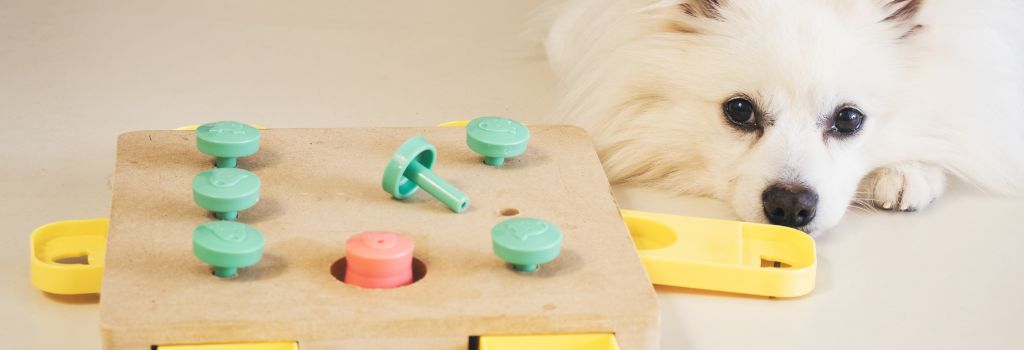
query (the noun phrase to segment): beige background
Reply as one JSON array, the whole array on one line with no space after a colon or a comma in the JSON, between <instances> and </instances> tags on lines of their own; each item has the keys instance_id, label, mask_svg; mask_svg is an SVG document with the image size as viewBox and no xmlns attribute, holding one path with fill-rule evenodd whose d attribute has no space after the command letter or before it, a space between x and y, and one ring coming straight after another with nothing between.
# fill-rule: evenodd
<instances>
[{"instance_id":1,"label":"beige background","mask_svg":"<svg viewBox=\"0 0 1024 350\"><path fill-rule=\"evenodd\" d=\"M278 127L417 126L487 114L511 116L534 124L558 120L553 113L554 82L537 47L517 39L523 24L540 1L491 0L266 2L262 1L180 1L168 2L0 1L0 221L5 225L0 234L0 336L6 349L98 349L97 303L89 298L53 298L34 290L28 280L28 233L36 226L61 219L104 217L108 212L116 135L129 130L160 129L225 118L239 119ZM865 348L994 349L1024 348L1020 317L1024 312L1023 230L1015 220L1024 208L1024 200L991 198L959 185L931 209L914 214L851 212L836 229L818 241L820 263L817 291L799 300L772 300L660 287L664 349L776 348L781 349L861 349ZM731 211L721 203L705 199L680 198L639 189L619 188L616 194L623 208L728 218Z\"/></svg>"}]
</instances>

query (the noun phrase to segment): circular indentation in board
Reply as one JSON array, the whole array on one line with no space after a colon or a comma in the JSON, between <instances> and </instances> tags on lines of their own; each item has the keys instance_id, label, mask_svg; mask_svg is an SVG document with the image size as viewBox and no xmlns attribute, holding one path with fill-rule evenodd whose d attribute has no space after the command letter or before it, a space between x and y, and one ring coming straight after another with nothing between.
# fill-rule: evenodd
<instances>
[{"instance_id":1,"label":"circular indentation in board","mask_svg":"<svg viewBox=\"0 0 1024 350\"><path fill-rule=\"evenodd\" d=\"M344 283L345 276L347 265L346 258L343 257L330 265L330 273L334 278L343 283ZM408 286L414 284L423 278L424 278L427 272L427 266L419 259L414 256L412 261L413 281Z\"/></svg>"},{"instance_id":2,"label":"circular indentation in board","mask_svg":"<svg viewBox=\"0 0 1024 350\"><path fill-rule=\"evenodd\" d=\"M500 210L499 213L502 216L510 217L512 216L516 216L520 214L519 210L515 208L506 208Z\"/></svg>"},{"instance_id":3,"label":"circular indentation in board","mask_svg":"<svg viewBox=\"0 0 1024 350\"><path fill-rule=\"evenodd\" d=\"M652 250L664 248L669 246L676 242L677 238L675 231L670 227L660 222L642 218L626 218L626 223L637 249L642 250Z\"/></svg>"}]
</instances>

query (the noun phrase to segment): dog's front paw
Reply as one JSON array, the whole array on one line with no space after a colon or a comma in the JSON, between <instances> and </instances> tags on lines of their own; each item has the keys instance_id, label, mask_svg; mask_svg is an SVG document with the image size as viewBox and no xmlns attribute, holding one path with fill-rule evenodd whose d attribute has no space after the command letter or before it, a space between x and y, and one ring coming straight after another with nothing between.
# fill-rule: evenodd
<instances>
[{"instance_id":1,"label":"dog's front paw","mask_svg":"<svg viewBox=\"0 0 1024 350\"><path fill-rule=\"evenodd\" d=\"M906 162L879 168L874 171L862 182L861 193L866 194L872 204L883 209L901 211L912 211L923 209L944 193L946 185L946 176L943 170L938 167L918 162Z\"/></svg>"}]
</instances>

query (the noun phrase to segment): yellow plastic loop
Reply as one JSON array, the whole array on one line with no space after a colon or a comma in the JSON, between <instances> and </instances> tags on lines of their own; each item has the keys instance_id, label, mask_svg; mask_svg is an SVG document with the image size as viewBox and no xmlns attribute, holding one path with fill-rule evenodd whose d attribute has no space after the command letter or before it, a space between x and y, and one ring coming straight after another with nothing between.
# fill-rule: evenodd
<instances>
[{"instance_id":1,"label":"yellow plastic loop","mask_svg":"<svg viewBox=\"0 0 1024 350\"><path fill-rule=\"evenodd\" d=\"M438 125L438 126L443 127L464 127L468 124L469 120L458 120L456 121L451 121L439 124Z\"/></svg>"},{"instance_id":2,"label":"yellow plastic loop","mask_svg":"<svg viewBox=\"0 0 1024 350\"><path fill-rule=\"evenodd\" d=\"M181 131L196 131L200 125L201 124L196 124L194 125L188 125L180 127L174 129L172 130ZM257 129L261 130L265 130L266 128L265 126L258 124L248 124L251 126Z\"/></svg>"},{"instance_id":3,"label":"yellow plastic loop","mask_svg":"<svg viewBox=\"0 0 1024 350\"><path fill-rule=\"evenodd\" d=\"M39 289L49 293L66 295L99 293L100 289L106 250L106 240L109 222L105 217L100 219L59 221L42 226L33 231L30 240L30 266L32 283Z\"/></svg>"},{"instance_id":4,"label":"yellow plastic loop","mask_svg":"<svg viewBox=\"0 0 1024 350\"><path fill-rule=\"evenodd\" d=\"M442 127L463 127L467 126L470 121L471 120L458 120L454 121L451 121L442 123L437 125L437 126ZM524 123L523 125L528 125Z\"/></svg>"},{"instance_id":5,"label":"yellow plastic loop","mask_svg":"<svg viewBox=\"0 0 1024 350\"><path fill-rule=\"evenodd\" d=\"M815 243L811 237L798 230L779 226L622 210L623 216L639 252L647 273L653 284L776 297L796 297L808 294L814 289L816 269Z\"/></svg>"},{"instance_id":6,"label":"yellow plastic loop","mask_svg":"<svg viewBox=\"0 0 1024 350\"><path fill-rule=\"evenodd\" d=\"M602 333L593 334L571 334L537 335L480 336L479 350L521 350L525 349L534 350L619 350L614 334Z\"/></svg>"}]
</instances>

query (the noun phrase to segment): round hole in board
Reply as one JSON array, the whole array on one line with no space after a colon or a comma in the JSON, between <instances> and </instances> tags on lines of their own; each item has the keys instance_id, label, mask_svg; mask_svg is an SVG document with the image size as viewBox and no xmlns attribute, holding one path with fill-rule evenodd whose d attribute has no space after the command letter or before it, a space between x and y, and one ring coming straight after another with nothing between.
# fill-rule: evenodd
<instances>
[{"instance_id":1,"label":"round hole in board","mask_svg":"<svg viewBox=\"0 0 1024 350\"><path fill-rule=\"evenodd\" d=\"M344 283L345 276L347 265L346 258L343 257L333 263L330 267L330 273L334 278L343 283ZM424 278L427 272L427 267L420 259L413 257L412 265L413 275L413 281L408 285L397 288L405 287L414 284Z\"/></svg>"},{"instance_id":2,"label":"round hole in board","mask_svg":"<svg viewBox=\"0 0 1024 350\"><path fill-rule=\"evenodd\" d=\"M519 210L515 208L506 208L499 211L499 214L503 216L515 216L520 214Z\"/></svg>"},{"instance_id":3,"label":"round hole in board","mask_svg":"<svg viewBox=\"0 0 1024 350\"><path fill-rule=\"evenodd\" d=\"M675 231L670 227L663 223L657 221L641 218L627 217L626 222L628 229L636 247L640 250L652 250L664 248L669 246L676 242L677 238Z\"/></svg>"}]
</instances>

